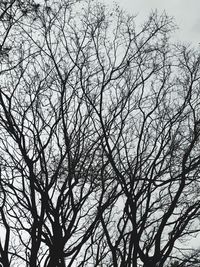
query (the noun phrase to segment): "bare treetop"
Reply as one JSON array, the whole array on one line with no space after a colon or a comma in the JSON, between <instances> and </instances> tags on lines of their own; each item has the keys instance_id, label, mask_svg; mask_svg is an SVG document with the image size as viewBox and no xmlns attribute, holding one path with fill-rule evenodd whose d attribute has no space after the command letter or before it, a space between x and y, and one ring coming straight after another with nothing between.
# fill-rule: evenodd
<instances>
[{"instance_id":1,"label":"bare treetop","mask_svg":"<svg viewBox=\"0 0 200 267\"><path fill-rule=\"evenodd\" d=\"M127 14L116 5L110 10L105 4L89 1L27 1L13 0L0 3L0 171L0 209L2 237L0 243L0 261L3 266L57 267L72 266L158 267L166 266L171 259L175 260L170 264L181 264L186 267L191 260L190 250L183 252L183 243L199 233L199 213L200 209L199 186L199 168L200 164L199 147L200 120L199 113L199 96L200 62L198 52L181 44L175 45L170 40L170 34L175 28L172 19L165 14L159 15L154 11L140 28L135 23L135 17Z\"/></svg>"}]
</instances>

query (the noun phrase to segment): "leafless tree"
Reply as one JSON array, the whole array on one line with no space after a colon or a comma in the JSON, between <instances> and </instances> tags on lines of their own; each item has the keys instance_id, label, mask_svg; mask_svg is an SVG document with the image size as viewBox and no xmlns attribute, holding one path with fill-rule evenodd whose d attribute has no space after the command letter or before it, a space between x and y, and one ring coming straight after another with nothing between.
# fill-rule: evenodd
<instances>
[{"instance_id":1,"label":"leafless tree","mask_svg":"<svg viewBox=\"0 0 200 267\"><path fill-rule=\"evenodd\" d=\"M13 1L2 3L0 21L2 29L1 41L0 134L0 150L1 172L0 180L1 204L0 208L1 226L4 236L0 244L1 263L5 266L57 267L70 266L93 266L162 267L172 254L179 255L183 240L188 240L199 232L199 166L200 162L199 147L199 99L200 58L198 53L190 48L182 45L173 45L169 38L174 26L172 20L165 14L152 13L146 23L139 27L135 25L135 17L128 15L118 7L109 10L105 5L88 1L82 2L60 0L35 2Z\"/></svg>"}]
</instances>

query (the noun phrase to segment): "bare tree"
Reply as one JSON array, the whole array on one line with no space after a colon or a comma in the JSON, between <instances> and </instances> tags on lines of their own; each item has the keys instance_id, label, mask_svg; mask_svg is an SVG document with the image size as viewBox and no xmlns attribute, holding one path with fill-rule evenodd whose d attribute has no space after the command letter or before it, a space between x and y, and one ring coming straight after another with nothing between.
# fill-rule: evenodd
<instances>
[{"instance_id":1,"label":"bare tree","mask_svg":"<svg viewBox=\"0 0 200 267\"><path fill-rule=\"evenodd\" d=\"M102 176L113 177L109 170L106 157L100 148L100 139L92 125L91 113L83 99L83 94L77 91L79 86L76 63L71 60L71 64L68 68L69 73L64 73L57 58L63 50L54 50L61 40L54 39L52 43L49 38L51 23L55 20L54 28L67 16L72 16L69 2L62 2L61 5L50 6L31 3L28 7L25 20L16 21L14 29L7 38L7 43L13 43L3 65L5 69L2 74L2 86L0 94L1 116L1 142L2 216L3 223L6 231L5 249L1 249L2 263L6 266L14 266L24 264L28 266L65 266L67 258L67 266L72 266L86 241L91 237L100 219L100 215L117 197L121 193L113 190L116 186L108 182L100 182ZM3 260L5 250L8 261ZM101 189L102 183L107 191ZM52 30L52 34L60 34ZM16 40L18 34L20 40Z\"/></svg>"},{"instance_id":2,"label":"bare tree","mask_svg":"<svg viewBox=\"0 0 200 267\"><path fill-rule=\"evenodd\" d=\"M103 4L87 2L65 1L46 1L34 2L12 1L1 4L2 10L1 20L2 26L1 54L0 121L1 142L0 149L1 171L0 185L1 195L1 226L5 235L0 244L1 263L5 266L61 266L128 266L157 266L162 267L172 254L178 255L181 251L182 242L199 232L199 145L199 54L188 47L172 44L169 39L171 31L174 27L172 20L165 14L152 13L146 23L139 27L135 26L135 17L128 15L117 6L110 10Z\"/></svg>"}]
</instances>

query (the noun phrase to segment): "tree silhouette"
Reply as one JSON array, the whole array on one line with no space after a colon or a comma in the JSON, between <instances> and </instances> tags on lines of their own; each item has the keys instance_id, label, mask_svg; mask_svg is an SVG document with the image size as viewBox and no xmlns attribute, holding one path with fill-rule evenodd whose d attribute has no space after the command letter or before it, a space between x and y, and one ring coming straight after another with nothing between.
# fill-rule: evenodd
<instances>
[{"instance_id":1,"label":"tree silhouette","mask_svg":"<svg viewBox=\"0 0 200 267\"><path fill-rule=\"evenodd\" d=\"M0 209L2 237L0 243L0 261L3 266L59 267L70 266L85 266L162 267L172 254L180 255L182 241L198 234L198 221L200 209L199 190L199 168L200 164L199 145L199 96L200 62L198 52L182 45L173 45L169 38L174 27L173 22L166 14L158 15L155 11L141 27L135 27L135 17L128 15L118 7L109 10L105 5L88 1L51 1L25 1L13 1L0 2L1 43L0 100Z\"/></svg>"}]
</instances>

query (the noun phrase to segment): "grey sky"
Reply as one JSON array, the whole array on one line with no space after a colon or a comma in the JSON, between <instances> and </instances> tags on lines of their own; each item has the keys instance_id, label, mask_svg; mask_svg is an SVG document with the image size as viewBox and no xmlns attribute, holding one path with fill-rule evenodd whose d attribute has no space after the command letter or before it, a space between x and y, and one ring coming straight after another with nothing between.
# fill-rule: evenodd
<instances>
[{"instance_id":1,"label":"grey sky","mask_svg":"<svg viewBox=\"0 0 200 267\"><path fill-rule=\"evenodd\" d=\"M200 42L200 0L120 0L116 0L119 4L119 5L128 10L129 13L134 14L138 14L139 18L142 22L151 11L157 8L160 13L165 10L167 14L174 17L176 23L179 28L176 32L176 39L186 42L191 42L196 47ZM113 0L109 0L110 3Z\"/></svg>"}]
</instances>

